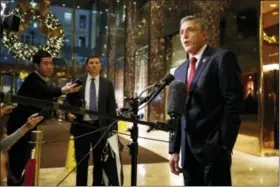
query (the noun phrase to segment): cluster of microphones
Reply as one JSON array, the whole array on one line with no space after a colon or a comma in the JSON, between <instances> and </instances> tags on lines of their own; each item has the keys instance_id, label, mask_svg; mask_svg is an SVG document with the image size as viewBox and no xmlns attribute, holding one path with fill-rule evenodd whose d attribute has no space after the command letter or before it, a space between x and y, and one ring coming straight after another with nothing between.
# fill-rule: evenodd
<instances>
[{"instance_id":1,"label":"cluster of microphones","mask_svg":"<svg viewBox=\"0 0 280 187\"><path fill-rule=\"evenodd\" d=\"M148 101L151 101L158 96L163 89L168 85L167 109L167 113L170 119L165 122L150 122L140 121L139 119L143 118L143 116L139 115L138 120L134 121L130 119L130 115L127 113L132 110L128 109L122 109L118 116L103 116L97 112L89 111L83 108L79 107L73 107L55 102L46 101L37 99L24 97L17 95L12 95L9 91L8 93L0 92L0 102L9 103L17 103L22 105L35 107L43 109L41 113L45 118L51 118L51 115L56 113L57 110L63 110L67 112L72 112L81 114L90 113L101 116L102 117L106 117L117 120L126 120L129 122L135 122L140 124L150 126L148 132L156 130L169 131L175 131L178 121L184 113L187 95L185 83L181 81L174 80L174 76L168 73L160 82L160 83L155 85L156 89L155 89L144 98L139 99L139 105L143 104Z\"/></svg>"}]
</instances>

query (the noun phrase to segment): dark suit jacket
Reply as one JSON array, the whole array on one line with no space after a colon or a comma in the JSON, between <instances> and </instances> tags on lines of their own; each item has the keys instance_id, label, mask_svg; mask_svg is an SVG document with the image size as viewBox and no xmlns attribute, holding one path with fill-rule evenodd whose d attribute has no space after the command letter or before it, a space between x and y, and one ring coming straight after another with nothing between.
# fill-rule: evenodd
<instances>
[{"instance_id":1,"label":"dark suit jacket","mask_svg":"<svg viewBox=\"0 0 280 187\"><path fill-rule=\"evenodd\" d=\"M115 116L116 114L116 103L113 85L111 81L104 78L100 76L99 88L98 99L98 112L105 115L110 115ZM76 93L69 94L67 95L65 104L69 104L73 106L80 107L84 107L85 105L84 101L85 99L85 89L87 77L87 75L82 76L78 78L80 79L82 83L80 91ZM77 136L75 135L80 135L87 132L90 129L80 125L83 121L83 116L81 115L77 115L76 113L77 119L73 121L71 127L71 131L72 135ZM99 126L102 127L109 125L114 121L107 118L99 118ZM115 124L113 129L117 130L117 124Z\"/></svg>"},{"instance_id":2,"label":"dark suit jacket","mask_svg":"<svg viewBox=\"0 0 280 187\"><path fill-rule=\"evenodd\" d=\"M46 82L36 73L32 71L27 77L22 84L17 94L18 95L26 97L34 98L43 100L54 101L55 98L60 96L62 95L61 88L55 88L48 86ZM8 134L11 134L24 124L28 117L33 114L42 110L41 108L31 107L26 105L18 104L18 105L13 111L10 115L9 122L8 120L7 126Z\"/></svg>"},{"instance_id":3,"label":"dark suit jacket","mask_svg":"<svg viewBox=\"0 0 280 187\"><path fill-rule=\"evenodd\" d=\"M204 52L199 63L189 91L186 103L186 111L179 124L174 136L170 137L169 153L180 152L181 149L182 165L183 167L188 165L187 160L188 155L192 155L201 163L207 163L214 159L222 149L226 149L231 152L234 146L238 134L240 123L240 115L243 110L243 88L240 77L241 71L237 62L237 58L233 53L226 50L214 48L208 46ZM175 80L187 82L187 72L189 65L188 59L175 70Z\"/></svg>"}]
</instances>

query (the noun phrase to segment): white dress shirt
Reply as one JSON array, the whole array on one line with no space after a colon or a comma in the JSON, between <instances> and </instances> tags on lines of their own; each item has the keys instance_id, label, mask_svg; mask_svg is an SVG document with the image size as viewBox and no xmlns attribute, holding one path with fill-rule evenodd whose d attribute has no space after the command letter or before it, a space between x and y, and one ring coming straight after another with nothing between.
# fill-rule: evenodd
<instances>
[{"instance_id":1,"label":"white dress shirt","mask_svg":"<svg viewBox=\"0 0 280 187\"><path fill-rule=\"evenodd\" d=\"M202 55L205 50L207 46L206 43L196 54L192 56L193 55L189 55L189 61L190 63L190 59L193 57L195 57L197 60L196 64L195 69L197 69L198 65L200 62ZM188 76L186 77L189 77L190 71L190 66L191 66L189 62L188 72Z\"/></svg>"},{"instance_id":2,"label":"white dress shirt","mask_svg":"<svg viewBox=\"0 0 280 187\"><path fill-rule=\"evenodd\" d=\"M90 90L91 80L93 77L89 74L88 73L86 82L85 87L85 107L88 111L89 110L90 98ZM96 105L98 111L98 101L99 91L100 75L96 75L98 76L94 77L95 88L96 92ZM85 114L83 118L84 121L92 121L92 120L89 116L88 114ZM96 120L99 118L97 117L95 118L93 119Z\"/></svg>"}]
</instances>

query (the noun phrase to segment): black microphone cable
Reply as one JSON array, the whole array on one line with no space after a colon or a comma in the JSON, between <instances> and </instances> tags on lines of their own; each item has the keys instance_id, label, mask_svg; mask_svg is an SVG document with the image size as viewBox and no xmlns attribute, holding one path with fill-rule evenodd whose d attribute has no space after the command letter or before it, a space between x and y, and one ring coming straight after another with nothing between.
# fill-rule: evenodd
<instances>
[{"instance_id":1,"label":"black microphone cable","mask_svg":"<svg viewBox=\"0 0 280 187\"><path fill-rule=\"evenodd\" d=\"M89 154L93 151L92 150L96 148L97 146L105 136L112 126L116 124L115 123L118 121L114 121L111 125L107 126L108 129L106 130L98 141L90 150L76 165L60 182L55 186L59 186L63 181L64 183L64 179L65 181L69 175L77 168L77 166L83 162L83 159L84 161L86 157L90 155Z\"/></svg>"}]
</instances>

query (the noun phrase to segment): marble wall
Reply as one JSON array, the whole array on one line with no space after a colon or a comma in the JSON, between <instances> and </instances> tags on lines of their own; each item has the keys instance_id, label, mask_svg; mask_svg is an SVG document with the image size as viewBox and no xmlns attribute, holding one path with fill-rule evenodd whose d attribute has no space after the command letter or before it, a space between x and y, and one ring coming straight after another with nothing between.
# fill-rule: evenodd
<instances>
[{"instance_id":1,"label":"marble wall","mask_svg":"<svg viewBox=\"0 0 280 187\"><path fill-rule=\"evenodd\" d=\"M124 65L124 96L128 96L130 97L134 96L135 86L135 55L136 51L135 32L136 12L136 4L131 0L125 0L125 34Z\"/></svg>"},{"instance_id":2,"label":"marble wall","mask_svg":"<svg viewBox=\"0 0 280 187\"><path fill-rule=\"evenodd\" d=\"M165 1L151 0L149 2L149 41L149 46L148 53L149 57L148 68L148 86L159 82L163 78L166 73L166 54L165 47L164 24L164 5ZM163 91L149 106L148 110L149 120L165 120L165 94Z\"/></svg>"},{"instance_id":3,"label":"marble wall","mask_svg":"<svg viewBox=\"0 0 280 187\"><path fill-rule=\"evenodd\" d=\"M107 51L108 65L107 78L110 80L115 81L115 72L116 54L116 13L116 8L117 4L116 0L109 0L108 17L108 35L107 46L103 46L108 49Z\"/></svg>"}]
</instances>

